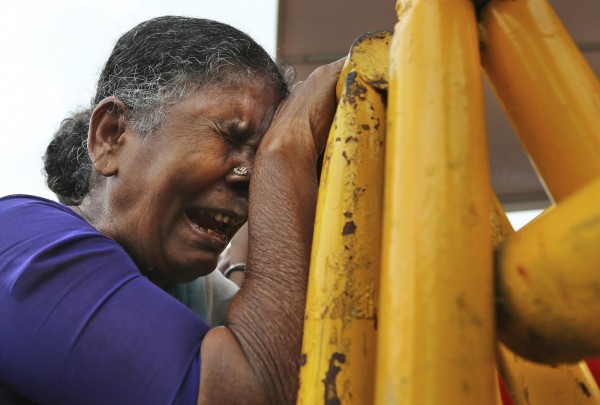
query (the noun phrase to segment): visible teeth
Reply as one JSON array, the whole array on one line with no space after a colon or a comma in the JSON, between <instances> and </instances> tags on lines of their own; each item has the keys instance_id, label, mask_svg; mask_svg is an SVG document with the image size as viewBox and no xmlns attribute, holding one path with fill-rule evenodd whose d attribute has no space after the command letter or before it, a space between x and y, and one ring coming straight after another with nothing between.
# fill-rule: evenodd
<instances>
[{"instance_id":1,"label":"visible teeth","mask_svg":"<svg viewBox=\"0 0 600 405\"><path fill-rule=\"evenodd\" d=\"M213 235L219 235L211 229L208 229L207 232L208 234Z\"/></svg>"},{"instance_id":2,"label":"visible teeth","mask_svg":"<svg viewBox=\"0 0 600 405\"><path fill-rule=\"evenodd\" d=\"M229 224L236 225L236 221L232 218L227 215L225 215L221 213L217 213L215 214L214 215L214 219L217 221L225 223L225 224Z\"/></svg>"},{"instance_id":3,"label":"visible teeth","mask_svg":"<svg viewBox=\"0 0 600 405\"><path fill-rule=\"evenodd\" d=\"M222 223L231 225L232 226L237 226L240 222L234 218L231 217L222 213L213 213L205 211L200 211L205 215L210 216L215 220Z\"/></svg>"}]
</instances>

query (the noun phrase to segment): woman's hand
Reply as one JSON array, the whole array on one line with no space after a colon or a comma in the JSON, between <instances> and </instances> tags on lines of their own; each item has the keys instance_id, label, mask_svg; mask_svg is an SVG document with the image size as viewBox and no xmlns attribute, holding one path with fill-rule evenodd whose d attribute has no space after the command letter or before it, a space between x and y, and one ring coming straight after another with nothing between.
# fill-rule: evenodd
<instances>
[{"instance_id":1,"label":"woman's hand","mask_svg":"<svg viewBox=\"0 0 600 405\"><path fill-rule=\"evenodd\" d=\"M322 153L325 147L337 104L335 92L336 83L345 60L345 57L335 62L317 68L305 81L297 83L293 88L290 95L281 103L269 129L263 140L266 148L274 142L278 144L296 140L305 141L304 146L316 161L317 157ZM308 134L312 134L310 138L300 138ZM286 139L272 139L275 137L289 137Z\"/></svg>"}]
</instances>

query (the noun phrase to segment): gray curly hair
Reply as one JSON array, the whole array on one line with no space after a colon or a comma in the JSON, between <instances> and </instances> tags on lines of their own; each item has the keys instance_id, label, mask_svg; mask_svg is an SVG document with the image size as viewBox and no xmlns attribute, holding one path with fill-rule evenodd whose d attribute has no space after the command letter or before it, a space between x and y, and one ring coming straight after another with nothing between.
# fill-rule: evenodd
<instances>
[{"instance_id":1,"label":"gray curly hair","mask_svg":"<svg viewBox=\"0 0 600 405\"><path fill-rule=\"evenodd\" d=\"M287 96L294 73L291 67L280 67L259 44L246 34L228 25L211 20L185 17L164 16L141 23L123 35L117 42L101 73L90 109L85 109L64 120L51 142L43 158L48 187L57 194L59 201L74 205L78 205L89 192L92 172L92 166L86 146L91 111L104 99L111 96L121 100L128 108L127 121L143 136L149 136L163 121L166 108L182 101L194 91L208 85L248 80L265 80L277 88L282 99Z\"/></svg>"},{"instance_id":2,"label":"gray curly hair","mask_svg":"<svg viewBox=\"0 0 600 405\"><path fill-rule=\"evenodd\" d=\"M108 96L114 96L126 104L130 111L128 119L142 136L150 134L163 120L165 107L179 103L193 91L206 85L224 81L245 80L255 78L270 81L279 91L282 98L287 95L292 76L290 67L285 71L276 64L264 49L246 34L228 25L211 20L181 17L167 16L153 19L140 24L122 36L118 41L100 76L92 107Z\"/></svg>"}]
</instances>

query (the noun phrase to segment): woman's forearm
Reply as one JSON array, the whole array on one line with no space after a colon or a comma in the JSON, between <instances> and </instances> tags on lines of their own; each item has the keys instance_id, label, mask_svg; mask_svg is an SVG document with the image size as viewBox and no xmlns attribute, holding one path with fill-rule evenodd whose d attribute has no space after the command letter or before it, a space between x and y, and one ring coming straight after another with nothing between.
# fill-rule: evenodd
<instances>
[{"instance_id":1,"label":"woman's forearm","mask_svg":"<svg viewBox=\"0 0 600 405\"><path fill-rule=\"evenodd\" d=\"M207 395L206 403L219 399L214 387L220 385L224 388L233 383L238 388L225 392L231 403L260 403L283 404L293 403L297 392L304 309L317 190L316 170L312 157L302 159L300 150L289 142L276 142L261 148L254 167L251 189L249 224L249 250L244 286L237 294L230 306L227 327L209 331L202 345L202 386L201 393ZM222 373L215 373L215 368L222 368ZM218 374L228 376L222 381Z\"/></svg>"},{"instance_id":2,"label":"woman's forearm","mask_svg":"<svg viewBox=\"0 0 600 405\"><path fill-rule=\"evenodd\" d=\"M262 149L263 155L257 157L253 181L251 188L248 269L245 287L233 303L230 313L230 326L245 348L251 364L260 366L254 370L264 386L275 388L268 395L274 403L292 403L296 395L306 291L317 191L316 170L312 157L302 156L301 151L291 143L282 142Z\"/></svg>"},{"instance_id":3,"label":"woman's forearm","mask_svg":"<svg viewBox=\"0 0 600 405\"><path fill-rule=\"evenodd\" d=\"M202 368L201 393L206 390L212 392L219 377L207 363L207 356L212 364L221 355L221 375L232 373L226 384L235 379L236 390L227 391L227 399L232 403L249 403L292 404L296 400L306 291L318 186L316 170L317 157L324 147L335 107L334 88L343 60L318 70L282 104L271 126L263 138L254 163L250 188L248 261L244 285L231 304L226 329L209 331L202 346ZM222 347L228 345L234 345L230 352Z\"/></svg>"}]
</instances>

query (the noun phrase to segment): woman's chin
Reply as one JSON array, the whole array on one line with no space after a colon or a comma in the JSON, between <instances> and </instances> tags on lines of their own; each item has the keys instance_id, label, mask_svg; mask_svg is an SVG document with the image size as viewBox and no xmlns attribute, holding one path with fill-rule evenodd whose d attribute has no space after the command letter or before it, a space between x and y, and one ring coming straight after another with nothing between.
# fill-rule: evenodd
<instances>
[{"instance_id":1,"label":"woman's chin","mask_svg":"<svg viewBox=\"0 0 600 405\"><path fill-rule=\"evenodd\" d=\"M190 282L200 277L208 275L217 268L218 257L210 260L195 260L184 262L178 261L174 261L169 268L168 274L173 281L180 283Z\"/></svg>"}]
</instances>

